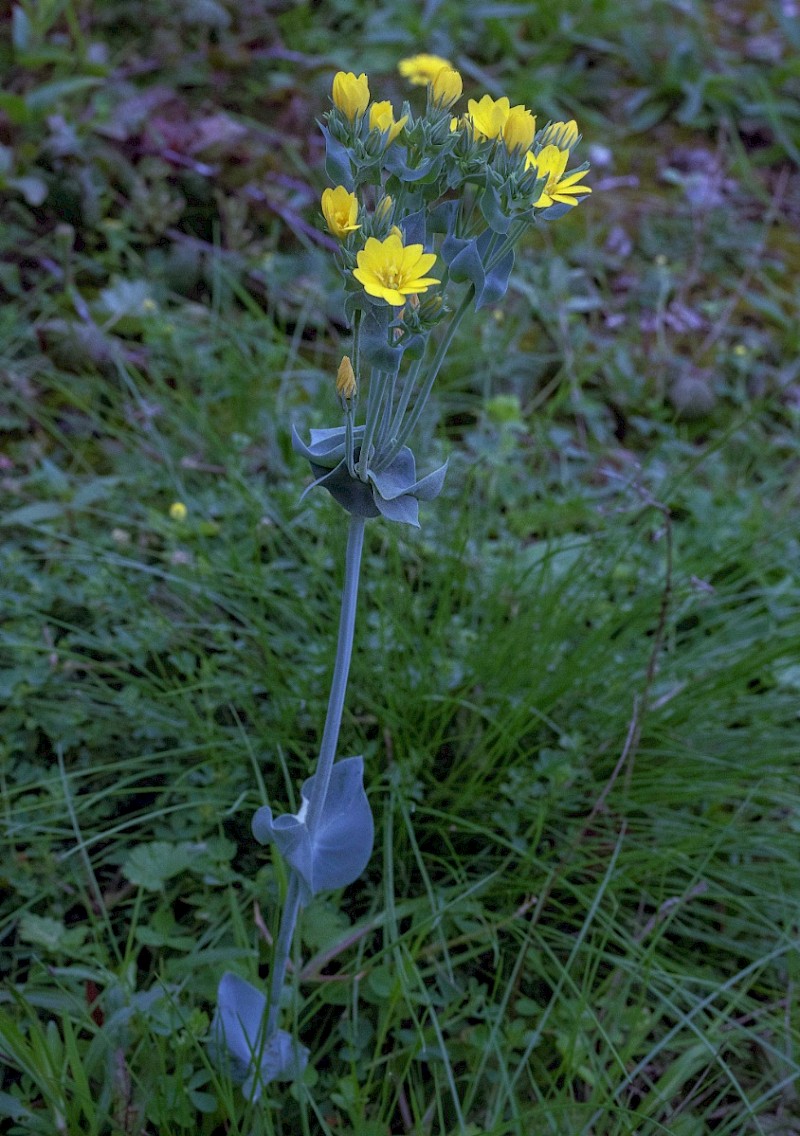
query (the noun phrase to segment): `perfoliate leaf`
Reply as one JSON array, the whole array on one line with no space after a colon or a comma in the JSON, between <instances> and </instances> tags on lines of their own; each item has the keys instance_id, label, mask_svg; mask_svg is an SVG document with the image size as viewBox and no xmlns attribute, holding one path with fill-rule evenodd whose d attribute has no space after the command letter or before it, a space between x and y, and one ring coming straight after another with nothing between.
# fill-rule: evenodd
<instances>
[{"instance_id":1,"label":"perfoliate leaf","mask_svg":"<svg viewBox=\"0 0 800 1136\"><path fill-rule=\"evenodd\" d=\"M373 492L368 484L351 476L343 459L339 465L329 472L312 462L312 472L317 476L317 480L305 490L303 496L312 488L319 486L325 488L342 507L352 515L368 518L378 516L380 511L375 505Z\"/></svg>"},{"instance_id":2,"label":"perfoliate leaf","mask_svg":"<svg viewBox=\"0 0 800 1136\"><path fill-rule=\"evenodd\" d=\"M572 210L574 206L561 202L555 202L555 203L537 214L537 219L540 218L544 220L551 221L557 220L564 216Z\"/></svg>"},{"instance_id":3,"label":"perfoliate leaf","mask_svg":"<svg viewBox=\"0 0 800 1136\"><path fill-rule=\"evenodd\" d=\"M384 304L379 307L371 307L365 311L360 334L360 347L362 358L378 369L390 373L395 373L399 368L403 353L403 346L394 346L389 341L389 325L390 307Z\"/></svg>"},{"instance_id":4,"label":"perfoliate leaf","mask_svg":"<svg viewBox=\"0 0 800 1136\"><path fill-rule=\"evenodd\" d=\"M407 153L406 148L395 144L387 150L384 159L384 166L389 172L398 176L403 183L414 182L429 178L434 172L441 160L438 155L430 156L418 166L414 167L409 166L406 161Z\"/></svg>"},{"instance_id":5,"label":"perfoliate leaf","mask_svg":"<svg viewBox=\"0 0 800 1136\"><path fill-rule=\"evenodd\" d=\"M285 1031L277 1030L270 1037L266 1037L267 1003L264 994L246 981L231 973L226 973L219 983L217 1007L210 1029L210 1046L212 1058L217 1066L228 1074L234 1082L241 1085L244 1096L253 1101L258 1100L265 1087L274 1080L293 1080L301 1076L308 1059L308 1050L297 1042Z\"/></svg>"},{"instance_id":6,"label":"perfoliate leaf","mask_svg":"<svg viewBox=\"0 0 800 1136\"><path fill-rule=\"evenodd\" d=\"M312 489L318 486L324 487L344 509L352 514L369 518L382 515L389 519L418 526L418 511L412 500L430 500L440 494L447 465L417 481L414 457L409 447L403 447L384 470L368 469L365 481L350 476L345 457L345 429L337 428L311 431L311 446L306 446L293 427L292 447L309 461L315 481L304 490L301 499ZM364 426L354 429L354 440L357 444L363 438ZM380 464L381 454L375 455L375 463ZM358 444L355 448L358 457Z\"/></svg>"},{"instance_id":7,"label":"perfoliate leaf","mask_svg":"<svg viewBox=\"0 0 800 1136\"><path fill-rule=\"evenodd\" d=\"M492 230L504 235L508 232L513 217L503 210L498 193L495 187L490 185L486 187L479 199L479 203L482 214Z\"/></svg>"},{"instance_id":8,"label":"perfoliate leaf","mask_svg":"<svg viewBox=\"0 0 800 1136\"><path fill-rule=\"evenodd\" d=\"M372 814L363 786L363 758L359 756L344 759L334 764L324 803L313 832L308 827L305 819L317 774L306 780L301 791L303 803L298 814L285 814L273 819L272 811L265 805L254 816L252 828L255 837L261 844L274 843L286 861L299 878L301 886L301 901L305 906L318 892L346 887L361 875L371 855L374 837L374 828Z\"/></svg>"},{"instance_id":9,"label":"perfoliate leaf","mask_svg":"<svg viewBox=\"0 0 800 1136\"><path fill-rule=\"evenodd\" d=\"M326 126L320 123L320 129L325 139L326 151L325 169L328 177L334 185L341 185L352 192L354 183L350 158L347 148L332 136Z\"/></svg>"},{"instance_id":10,"label":"perfoliate leaf","mask_svg":"<svg viewBox=\"0 0 800 1136\"><path fill-rule=\"evenodd\" d=\"M418 502L414 497L403 496L392 499L376 498L376 505L379 511L386 519L419 527L418 512Z\"/></svg>"},{"instance_id":11,"label":"perfoliate leaf","mask_svg":"<svg viewBox=\"0 0 800 1136\"><path fill-rule=\"evenodd\" d=\"M423 208L416 212L412 213L401 219L400 226L404 234L404 242L406 245L418 243L424 245L426 242L426 212Z\"/></svg>"},{"instance_id":12,"label":"perfoliate leaf","mask_svg":"<svg viewBox=\"0 0 800 1136\"><path fill-rule=\"evenodd\" d=\"M477 239L463 240L447 235L442 245L442 257L450 267L452 280L470 282L474 285L476 311L490 303L496 303L507 291L509 278L514 262L513 249L504 255L502 259L487 272L486 267L493 254L492 247L495 237L491 229L486 229Z\"/></svg>"}]
</instances>

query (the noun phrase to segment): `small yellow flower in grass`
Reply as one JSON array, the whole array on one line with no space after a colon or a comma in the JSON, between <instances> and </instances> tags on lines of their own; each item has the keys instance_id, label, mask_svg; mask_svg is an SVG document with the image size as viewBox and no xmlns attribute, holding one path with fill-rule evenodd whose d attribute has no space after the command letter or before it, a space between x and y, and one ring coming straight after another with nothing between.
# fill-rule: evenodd
<instances>
[{"instance_id":1,"label":"small yellow flower in grass","mask_svg":"<svg viewBox=\"0 0 800 1136\"><path fill-rule=\"evenodd\" d=\"M355 376L350 358L347 356L343 356L337 372L336 387L337 393L342 397L346 399L351 399L355 394L357 390L357 386Z\"/></svg>"},{"instance_id":2,"label":"small yellow flower in grass","mask_svg":"<svg viewBox=\"0 0 800 1136\"><path fill-rule=\"evenodd\" d=\"M357 268L353 270L354 277L361 283L368 294L382 299L394 306L401 306L405 301L406 296L426 291L428 287L441 281L425 276L437 259L435 253L424 253L422 244L404 245L399 232L392 232L383 242L369 237L364 248L357 255Z\"/></svg>"},{"instance_id":3,"label":"small yellow flower in grass","mask_svg":"<svg viewBox=\"0 0 800 1136\"><path fill-rule=\"evenodd\" d=\"M549 124L544 130L539 140L540 146L555 145L564 150L571 150L576 143L579 136L578 126L574 119L567 122L560 121Z\"/></svg>"},{"instance_id":4,"label":"small yellow flower in grass","mask_svg":"<svg viewBox=\"0 0 800 1136\"><path fill-rule=\"evenodd\" d=\"M509 99L505 97L495 100L488 95L484 95L480 101L469 99L468 104L468 115L475 137L481 139L494 139L501 136L511 110Z\"/></svg>"},{"instance_id":5,"label":"small yellow flower in grass","mask_svg":"<svg viewBox=\"0 0 800 1136\"><path fill-rule=\"evenodd\" d=\"M434 106L442 108L447 108L451 106L461 97L463 90L463 82L459 72L450 67L441 67L430 82L431 92L431 100Z\"/></svg>"},{"instance_id":6,"label":"small yellow flower in grass","mask_svg":"<svg viewBox=\"0 0 800 1136\"><path fill-rule=\"evenodd\" d=\"M419 54L399 61L398 68L401 75L414 85L424 86L433 81L439 71L443 68L452 68L450 61L442 57L430 54Z\"/></svg>"},{"instance_id":7,"label":"small yellow flower in grass","mask_svg":"<svg viewBox=\"0 0 800 1136\"><path fill-rule=\"evenodd\" d=\"M377 129L384 133L388 131L387 145L393 142L404 126L408 116L404 116L395 122L393 109L391 103L387 100L374 103L370 106L369 121L370 129Z\"/></svg>"},{"instance_id":8,"label":"small yellow flower in grass","mask_svg":"<svg viewBox=\"0 0 800 1136\"><path fill-rule=\"evenodd\" d=\"M510 109L508 116L503 126L502 133L503 140L509 152L519 149L526 151L532 146L536 129L536 118L524 105L520 104Z\"/></svg>"},{"instance_id":9,"label":"small yellow flower in grass","mask_svg":"<svg viewBox=\"0 0 800 1136\"><path fill-rule=\"evenodd\" d=\"M323 191L321 202L322 211L328 228L332 235L342 240L346 238L348 234L357 230L361 227L356 223L358 211L358 200L355 194L351 193L344 186L338 186L334 189L328 188Z\"/></svg>"},{"instance_id":10,"label":"small yellow flower in grass","mask_svg":"<svg viewBox=\"0 0 800 1136\"><path fill-rule=\"evenodd\" d=\"M169 514L170 518L176 521L181 522L185 520L188 514L188 510L185 504L180 501L174 501L169 508Z\"/></svg>"},{"instance_id":11,"label":"small yellow flower in grass","mask_svg":"<svg viewBox=\"0 0 800 1136\"><path fill-rule=\"evenodd\" d=\"M358 76L352 73L338 72L334 77L332 87L332 98L334 105L352 122L358 115L363 115L369 103L370 94L367 76L364 72Z\"/></svg>"},{"instance_id":12,"label":"small yellow flower in grass","mask_svg":"<svg viewBox=\"0 0 800 1136\"><path fill-rule=\"evenodd\" d=\"M545 186L538 199L533 202L534 207L543 208L558 202L572 206L576 205L581 195L592 193L590 187L576 184L586 175L586 170L564 175L570 152L551 145L545 147L536 157L530 150L526 156L526 168L536 167L539 175L548 177Z\"/></svg>"}]
</instances>

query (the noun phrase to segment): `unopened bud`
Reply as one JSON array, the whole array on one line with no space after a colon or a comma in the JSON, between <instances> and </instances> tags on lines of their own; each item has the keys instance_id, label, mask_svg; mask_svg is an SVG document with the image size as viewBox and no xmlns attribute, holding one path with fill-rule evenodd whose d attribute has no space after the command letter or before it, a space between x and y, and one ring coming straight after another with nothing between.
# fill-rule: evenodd
<instances>
[{"instance_id":1,"label":"unopened bud","mask_svg":"<svg viewBox=\"0 0 800 1136\"><path fill-rule=\"evenodd\" d=\"M370 94L367 76L363 72L358 76L352 73L338 72L334 77L332 87L332 100L337 109L341 111L349 121L353 122L356 117L364 114L370 101Z\"/></svg>"},{"instance_id":2,"label":"unopened bud","mask_svg":"<svg viewBox=\"0 0 800 1136\"><path fill-rule=\"evenodd\" d=\"M355 394L357 390L357 386L355 376L350 358L345 355L342 359L338 369L336 383L337 392L343 399L351 399Z\"/></svg>"},{"instance_id":3,"label":"unopened bud","mask_svg":"<svg viewBox=\"0 0 800 1136\"><path fill-rule=\"evenodd\" d=\"M527 151L532 146L535 134L536 124L536 118L524 105L518 105L511 109L503 127L502 136L507 148L511 152L515 150Z\"/></svg>"},{"instance_id":4,"label":"unopened bud","mask_svg":"<svg viewBox=\"0 0 800 1136\"><path fill-rule=\"evenodd\" d=\"M455 69L448 67L442 67L436 74L431 82L431 101L434 106L445 108L452 106L462 95L463 85L461 76Z\"/></svg>"},{"instance_id":5,"label":"unopened bud","mask_svg":"<svg viewBox=\"0 0 800 1136\"><path fill-rule=\"evenodd\" d=\"M422 321L429 321L435 319L441 314L443 306L443 297L437 293L433 293L423 299L420 303L418 315Z\"/></svg>"},{"instance_id":6,"label":"unopened bud","mask_svg":"<svg viewBox=\"0 0 800 1136\"><path fill-rule=\"evenodd\" d=\"M387 195L380 201L375 210L375 220L379 222L386 220L393 206L393 201L391 196Z\"/></svg>"}]
</instances>

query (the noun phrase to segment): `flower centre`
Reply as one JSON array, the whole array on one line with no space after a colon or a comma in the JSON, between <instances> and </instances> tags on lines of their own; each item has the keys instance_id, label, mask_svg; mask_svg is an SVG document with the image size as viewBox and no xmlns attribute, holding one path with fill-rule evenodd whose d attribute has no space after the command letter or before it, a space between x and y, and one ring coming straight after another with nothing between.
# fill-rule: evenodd
<instances>
[{"instance_id":1,"label":"flower centre","mask_svg":"<svg viewBox=\"0 0 800 1136\"><path fill-rule=\"evenodd\" d=\"M397 289L402 282L402 275L401 270L396 263L390 263L384 267L382 274L382 282L387 288Z\"/></svg>"}]
</instances>

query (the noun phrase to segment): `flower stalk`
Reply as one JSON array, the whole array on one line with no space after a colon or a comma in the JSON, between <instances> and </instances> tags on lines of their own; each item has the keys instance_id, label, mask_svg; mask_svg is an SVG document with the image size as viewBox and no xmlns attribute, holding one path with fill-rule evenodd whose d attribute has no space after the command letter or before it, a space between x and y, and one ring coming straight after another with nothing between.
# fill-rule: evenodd
<instances>
[{"instance_id":1,"label":"flower stalk","mask_svg":"<svg viewBox=\"0 0 800 1136\"><path fill-rule=\"evenodd\" d=\"M340 730L352 654L365 525L364 517L350 516L345 559L345 573L342 594L336 654L326 717L312 793L308 801L305 823L312 837L316 831L329 787ZM267 1039L275 1033L291 947L301 906L298 878L295 873L290 873L278 937L276 941L272 965L267 1030Z\"/></svg>"}]
</instances>

